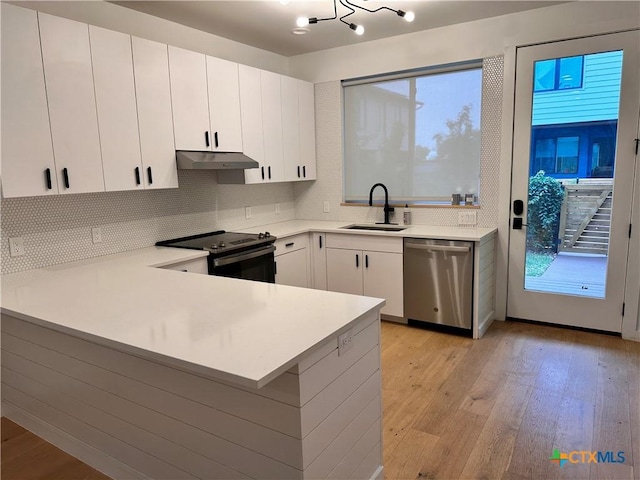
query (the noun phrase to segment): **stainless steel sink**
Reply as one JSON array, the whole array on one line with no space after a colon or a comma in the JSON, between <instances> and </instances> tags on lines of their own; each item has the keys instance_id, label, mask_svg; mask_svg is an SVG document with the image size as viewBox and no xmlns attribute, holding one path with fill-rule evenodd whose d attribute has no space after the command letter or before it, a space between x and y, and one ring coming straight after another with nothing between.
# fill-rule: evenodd
<instances>
[{"instance_id":1,"label":"stainless steel sink","mask_svg":"<svg viewBox=\"0 0 640 480\"><path fill-rule=\"evenodd\" d=\"M392 232L398 232L406 229L407 227L398 226L394 225L382 224L353 224L355 225L350 225L339 228L345 229L362 230L387 231Z\"/></svg>"}]
</instances>

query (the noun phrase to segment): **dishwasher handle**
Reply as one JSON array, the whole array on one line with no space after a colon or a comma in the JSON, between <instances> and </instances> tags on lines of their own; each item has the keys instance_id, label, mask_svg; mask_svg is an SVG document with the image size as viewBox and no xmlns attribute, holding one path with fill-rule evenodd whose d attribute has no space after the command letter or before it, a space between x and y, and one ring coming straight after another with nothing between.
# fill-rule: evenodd
<instances>
[{"instance_id":1,"label":"dishwasher handle","mask_svg":"<svg viewBox=\"0 0 640 480\"><path fill-rule=\"evenodd\" d=\"M430 245L409 243L405 243L405 247L407 248L423 250L432 251L437 251L455 253L467 253L472 249L468 246L456 246L434 245Z\"/></svg>"}]
</instances>

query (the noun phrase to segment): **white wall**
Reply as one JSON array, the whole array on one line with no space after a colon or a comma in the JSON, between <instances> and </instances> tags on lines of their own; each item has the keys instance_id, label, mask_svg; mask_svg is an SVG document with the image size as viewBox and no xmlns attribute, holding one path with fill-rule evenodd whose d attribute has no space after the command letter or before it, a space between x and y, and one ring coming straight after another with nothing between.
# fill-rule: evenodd
<instances>
[{"instance_id":1,"label":"white wall","mask_svg":"<svg viewBox=\"0 0 640 480\"><path fill-rule=\"evenodd\" d=\"M290 58L290 74L316 82L329 84L343 79L461 61L504 55L504 81L502 127L498 191L491 192L499 197L498 226L497 291L496 305L497 318L504 319L506 312L507 258L508 252L513 111L513 101L515 86L515 47L526 45L632 29L640 27L640 2L579 1L508 15L321 51ZM330 129L323 131L317 130L319 142L325 134L334 135L322 140L327 144L342 144L335 132L341 132L341 117L334 119ZM342 194L333 175L328 175L315 183L334 182L320 187L327 197L337 200ZM296 197L296 205L313 194L308 186L296 186L294 190ZM640 289L636 278L632 290ZM637 300L633 316L634 324L637 310ZM340 88L334 88L336 96ZM337 102L340 98L326 101ZM319 172L324 168L319 164Z\"/></svg>"}]
</instances>

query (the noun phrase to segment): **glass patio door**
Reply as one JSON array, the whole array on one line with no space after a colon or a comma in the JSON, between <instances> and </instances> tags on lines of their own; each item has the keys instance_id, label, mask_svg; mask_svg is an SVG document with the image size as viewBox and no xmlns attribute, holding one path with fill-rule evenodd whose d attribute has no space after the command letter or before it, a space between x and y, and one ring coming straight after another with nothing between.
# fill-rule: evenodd
<instances>
[{"instance_id":1,"label":"glass patio door","mask_svg":"<svg viewBox=\"0 0 640 480\"><path fill-rule=\"evenodd\" d=\"M640 104L640 32L633 31L519 48L516 55L516 94L515 101L507 317L517 318L615 332L621 331L634 176L636 159L635 142Z\"/></svg>"}]
</instances>

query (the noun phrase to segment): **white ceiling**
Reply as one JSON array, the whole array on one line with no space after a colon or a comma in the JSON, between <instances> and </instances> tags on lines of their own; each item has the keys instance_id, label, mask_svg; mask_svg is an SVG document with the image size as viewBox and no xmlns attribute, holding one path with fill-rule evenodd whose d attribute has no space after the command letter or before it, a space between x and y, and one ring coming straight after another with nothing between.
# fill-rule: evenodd
<instances>
[{"instance_id":1,"label":"white ceiling","mask_svg":"<svg viewBox=\"0 0 640 480\"><path fill-rule=\"evenodd\" d=\"M150 1L113 1L117 4L223 37L286 56L291 56L371 40L533 9L565 2L559 1L487 1L477 0L465 1L447 0L443 1L427 0L349 0L371 10L383 6L414 12L416 16L415 22L408 23L394 13L387 10L372 13L358 11L345 20L365 26L365 35L359 36L338 20L327 20L308 27L310 31L304 35L295 35L291 33L297 17L302 16L323 18L334 16L333 0L291 0L285 6L278 0L193 1L189 0ZM338 17L350 12L338 3Z\"/></svg>"}]
</instances>

